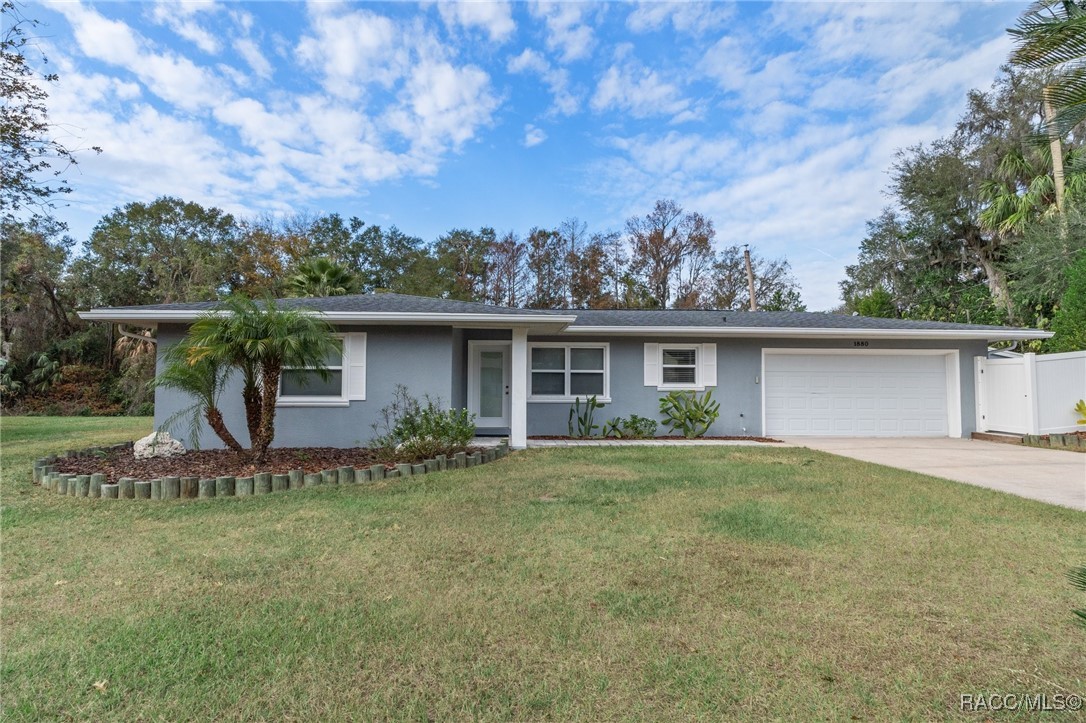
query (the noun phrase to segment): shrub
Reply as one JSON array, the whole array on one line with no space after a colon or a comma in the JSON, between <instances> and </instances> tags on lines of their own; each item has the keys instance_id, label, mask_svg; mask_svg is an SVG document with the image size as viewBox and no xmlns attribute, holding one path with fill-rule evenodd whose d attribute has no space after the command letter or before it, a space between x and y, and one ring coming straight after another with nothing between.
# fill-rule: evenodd
<instances>
[{"instance_id":1,"label":"shrub","mask_svg":"<svg viewBox=\"0 0 1086 723\"><path fill-rule=\"evenodd\" d=\"M712 401L712 391L710 390L700 397L694 391L674 391L659 400L660 412L665 418L664 422L672 432L680 432L688 439L703 436L719 417L719 402Z\"/></svg>"},{"instance_id":2,"label":"shrub","mask_svg":"<svg viewBox=\"0 0 1086 723\"><path fill-rule=\"evenodd\" d=\"M70 365L59 368L52 376L53 380L47 389L26 391L16 402L14 412L25 414L43 414L51 416L116 416L123 413L123 407L112 400L109 394L110 376L108 370L86 365Z\"/></svg>"},{"instance_id":3,"label":"shrub","mask_svg":"<svg viewBox=\"0 0 1086 723\"><path fill-rule=\"evenodd\" d=\"M610 436L618 438L637 439L651 438L655 436L658 426L657 421L633 414L629 418L617 417L606 422L603 427L603 436Z\"/></svg>"},{"instance_id":4,"label":"shrub","mask_svg":"<svg viewBox=\"0 0 1086 723\"><path fill-rule=\"evenodd\" d=\"M427 395L421 401L410 395L408 388L402 384L395 387L392 402L380 411L381 421L373 425L375 435L371 444L382 456L391 459L417 459L430 458L438 454L451 454L464 450L475 435L474 416L465 409L449 409L444 407L440 398L433 398Z\"/></svg>"},{"instance_id":5,"label":"shrub","mask_svg":"<svg viewBox=\"0 0 1086 723\"><path fill-rule=\"evenodd\" d=\"M580 398L571 405L568 418L568 432L571 437L585 438L594 436L594 432L600 427L594 423L594 414L597 409L601 409L605 406L598 401L595 394L584 400L584 410Z\"/></svg>"}]
</instances>

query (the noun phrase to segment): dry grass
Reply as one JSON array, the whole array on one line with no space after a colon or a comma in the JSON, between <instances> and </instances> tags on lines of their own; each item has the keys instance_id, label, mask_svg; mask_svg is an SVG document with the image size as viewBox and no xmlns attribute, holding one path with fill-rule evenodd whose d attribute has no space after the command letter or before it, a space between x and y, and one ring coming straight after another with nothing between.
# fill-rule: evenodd
<instances>
[{"instance_id":1,"label":"dry grass","mask_svg":"<svg viewBox=\"0 0 1086 723\"><path fill-rule=\"evenodd\" d=\"M491 466L363 487L327 488L256 498L153 504L57 499L31 489L25 465L49 447L85 446L49 440L61 431L88 444L141 434L138 427L76 429L77 419L35 430L36 420L4 420L3 701L7 720L74 719L671 719L676 718L937 719L955 716L960 692L1085 692L1083 654L1086 633L1071 622L1077 594L1063 580L1067 568L1086 559L1082 513L800 449L764 448L592 448L519 453Z\"/></svg>"}]
</instances>

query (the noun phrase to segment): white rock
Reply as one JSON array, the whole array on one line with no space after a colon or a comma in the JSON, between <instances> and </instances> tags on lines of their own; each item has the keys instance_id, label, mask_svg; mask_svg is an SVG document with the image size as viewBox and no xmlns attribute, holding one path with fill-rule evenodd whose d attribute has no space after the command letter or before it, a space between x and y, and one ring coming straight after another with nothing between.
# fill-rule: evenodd
<instances>
[{"instance_id":1,"label":"white rock","mask_svg":"<svg viewBox=\"0 0 1086 723\"><path fill-rule=\"evenodd\" d=\"M156 457L172 457L183 455L186 451L185 447L178 441L174 439L166 432L153 432L153 433L135 442L133 446L133 451L135 459L144 459Z\"/></svg>"}]
</instances>

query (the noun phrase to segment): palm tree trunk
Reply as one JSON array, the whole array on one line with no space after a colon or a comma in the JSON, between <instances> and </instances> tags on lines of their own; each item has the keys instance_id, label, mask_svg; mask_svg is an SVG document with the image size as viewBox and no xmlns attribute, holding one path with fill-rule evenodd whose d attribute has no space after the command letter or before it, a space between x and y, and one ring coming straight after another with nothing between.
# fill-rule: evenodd
<instances>
[{"instance_id":1,"label":"palm tree trunk","mask_svg":"<svg viewBox=\"0 0 1086 723\"><path fill-rule=\"evenodd\" d=\"M247 381L243 390L243 399L246 417L246 421L249 437L250 445L254 444L259 432L260 425L262 414L262 400L261 391L255 381L251 383Z\"/></svg>"},{"instance_id":2,"label":"palm tree trunk","mask_svg":"<svg viewBox=\"0 0 1086 723\"><path fill-rule=\"evenodd\" d=\"M1065 176L1063 165L1063 156L1062 141L1054 122L1055 114L1052 107L1050 97L1051 88L1047 86L1043 90L1043 109L1049 137L1057 209L1061 215L1064 210Z\"/></svg>"},{"instance_id":3,"label":"palm tree trunk","mask_svg":"<svg viewBox=\"0 0 1086 723\"><path fill-rule=\"evenodd\" d=\"M210 406L205 409L205 417L210 427L229 449L236 452L244 452L244 449L232 434L226 426L221 413L215 406Z\"/></svg>"},{"instance_id":4,"label":"palm tree trunk","mask_svg":"<svg viewBox=\"0 0 1086 723\"><path fill-rule=\"evenodd\" d=\"M276 402L281 372L281 366L277 363L265 363L262 370L261 381L261 415L259 428L253 445L254 461L258 462L263 461L267 449L275 437L274 422L276 410Z\"/></svg>"}]
</instances>

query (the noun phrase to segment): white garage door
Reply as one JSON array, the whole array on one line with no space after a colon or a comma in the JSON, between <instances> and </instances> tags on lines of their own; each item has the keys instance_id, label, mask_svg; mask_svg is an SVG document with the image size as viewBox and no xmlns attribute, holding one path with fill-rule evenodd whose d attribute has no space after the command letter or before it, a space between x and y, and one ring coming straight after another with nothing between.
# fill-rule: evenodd
<instances>
[{"instance_id":1,"label":"white garage door","mask_svg":"<svg viewBox=\"0 0 1086 723\"><path fill-rule=\"evenodd\" d=\"M766 435L917 436L948 436L946 356L940 355L811 354L767 354L764 359Z\"/></svg>"}]
</instances>

